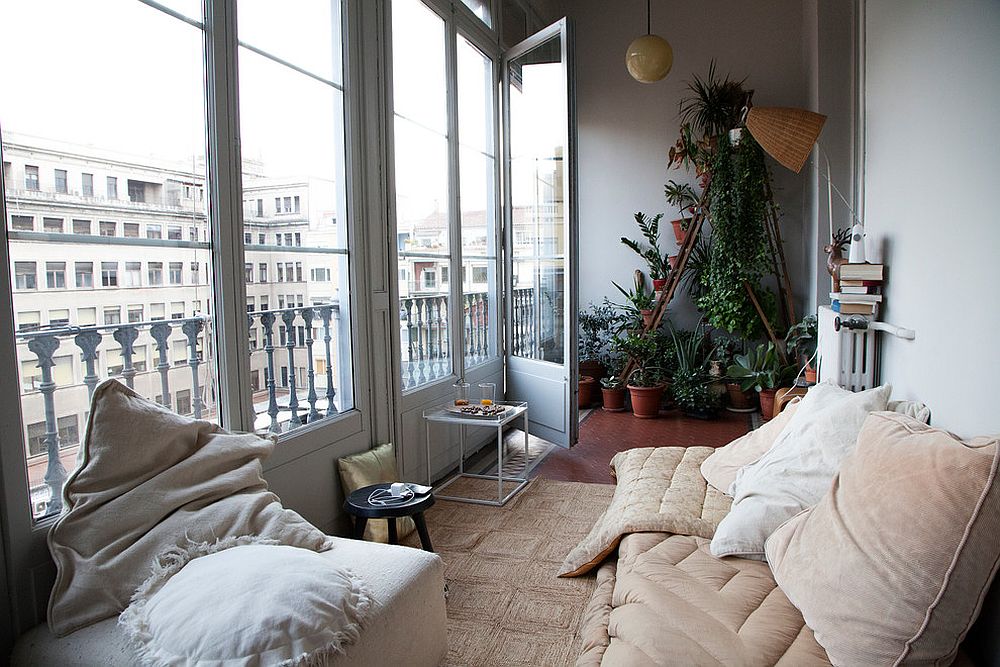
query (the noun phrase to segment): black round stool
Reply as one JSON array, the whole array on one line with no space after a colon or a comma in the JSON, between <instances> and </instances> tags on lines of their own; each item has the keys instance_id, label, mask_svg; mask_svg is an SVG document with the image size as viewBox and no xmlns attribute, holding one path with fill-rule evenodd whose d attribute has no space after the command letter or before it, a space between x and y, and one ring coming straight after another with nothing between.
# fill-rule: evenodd
<instances>
[{"instance_id":1,"label":"black round stool","mask_svg":"<svg viewBox=\"0 0 1000 667\"><path fill-rule=\"evenodd\" d=\"M354 517L354 537L362 540L368 519L386 519L388 524L388 538L390 544L398 544L396 518L410 516L413 520L420 538L422 548L427 551L434 552L424 518L423 512L434 504L433 494L415 495L409 500L389 505L373 504L369 502L370 495L376 490L387 490L392 486L386 482L361 488L350 494L344 502L344 510Z\"/></svg>"}]
</instances>

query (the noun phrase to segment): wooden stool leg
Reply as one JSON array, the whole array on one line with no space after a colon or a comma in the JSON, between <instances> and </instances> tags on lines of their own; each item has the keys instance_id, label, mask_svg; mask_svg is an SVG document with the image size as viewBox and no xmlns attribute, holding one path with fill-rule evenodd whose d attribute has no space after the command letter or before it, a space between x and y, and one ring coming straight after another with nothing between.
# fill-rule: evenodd
<instances>
[{"instance_id":1,"label":"wooden stool leg","mask_svg":"<svg viewBox=\"0 0 1000 667\"><path fill-rule=\"evenodd\" d=\"M396 523L396 519L392 517L387 518L388 526L388 542L393 545L398 544L397 528Z\"/></svg>"},{"instance_id":2,"label":"wooden stool leg","mask_svg":"<svg viewBox=\"0 0 1000 667\"><path fill-rule=\"evenodd\" d=\"M367 522L367 518L358 516L354 520L354 538L363 540L364 536L364 532L366 527Z\"/></svg>"},{"instance_id":3,"label":"wooden stool leg","mask_svg":"<svg viewBox=\"0 0 1000 667\"><path fill-rule=\"evenodd\" d=\"M413 515L413 520L420 538L422 548L427 551L432 552L434 551L424 517L423 512L418 512Z\"/></svg>"}]
</instances>

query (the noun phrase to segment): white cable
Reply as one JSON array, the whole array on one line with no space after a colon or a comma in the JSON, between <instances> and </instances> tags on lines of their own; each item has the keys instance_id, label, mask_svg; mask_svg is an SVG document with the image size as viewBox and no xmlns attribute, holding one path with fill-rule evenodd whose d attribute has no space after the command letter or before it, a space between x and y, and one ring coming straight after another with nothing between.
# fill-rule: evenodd
<instances>
[{"instance_id":1,"label":"white cable","mask_svg":"<svg viewBox=\"0 0 1000 667\"><path fill-rule=\"evenodd\" d=\"M411 489L407 488L402 496L392 496L390 490L385 488L381 488L373 490L368 498L368 504L378 506L391 506L403 504L413 499L415 494Z\"/></svg>"}]
</instances>

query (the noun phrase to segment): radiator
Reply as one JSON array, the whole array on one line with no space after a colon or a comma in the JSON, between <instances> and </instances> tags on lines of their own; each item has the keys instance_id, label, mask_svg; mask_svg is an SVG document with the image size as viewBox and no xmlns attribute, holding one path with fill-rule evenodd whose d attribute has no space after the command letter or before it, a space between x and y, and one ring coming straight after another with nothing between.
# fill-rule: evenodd
<instances>
[{"instance_id":1,"label":"radiator","mask_svg":"<svg viewBox=\"0 0 1000 667\"><path fill-rule=\"evenodd\" d=\"M839 315L828 306L820 306L817 320L819 362L818 381L831 380L841 387L854 391L860 391L877 386L879 382L878 363L878 331L872 329L854 330L841 327L838 332L836 322Z\"/></svg>"}]
</instances>

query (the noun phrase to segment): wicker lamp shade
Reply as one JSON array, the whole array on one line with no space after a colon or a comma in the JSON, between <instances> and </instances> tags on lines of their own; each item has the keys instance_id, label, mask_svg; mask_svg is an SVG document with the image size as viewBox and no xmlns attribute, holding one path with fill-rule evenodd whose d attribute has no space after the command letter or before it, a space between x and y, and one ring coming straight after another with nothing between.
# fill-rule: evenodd
<instances>
[{"instance_id":1,"label":"wicker lamp shade","mask_svg":"<svg viewBox=\"0 0 1000 667\"><path fill-rule=\"evenodd\" d=\"M796 173L800 172L809 156L826 120L826 116L805 109L781 107L751 107L747 115L746 128L765 151L781 164Z\"/></svg>"}]
</instances>

